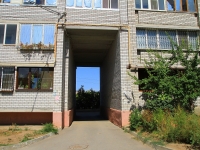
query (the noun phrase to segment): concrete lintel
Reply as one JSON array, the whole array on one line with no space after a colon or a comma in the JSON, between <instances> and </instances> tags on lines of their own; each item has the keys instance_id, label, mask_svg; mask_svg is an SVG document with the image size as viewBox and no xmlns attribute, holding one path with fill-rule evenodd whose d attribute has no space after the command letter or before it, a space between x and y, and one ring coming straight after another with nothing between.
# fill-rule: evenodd
<instances>
[{"instance_id":1,"label":"concrete lintel","mask_svg":"<svg viewBox=\"0 0 200 150\"><path fill-rule=\"evenodd\" d=\"M28 24L26 23L34 24L38 23L39 24L55 24L58 22L54 21L44 21L46 20L42 21L36 21L38 20L34 21L36 20L30 20L26 21L28 20L22 21L24 20L18 21L8 20L4 20L0 19L0 22L3 23L13 23L18 24L19 23L23 23Z\"/></svg>"},{"instance_id":2,"label":"concrete lintel","mask_svg":"<svg viewBox=\"0 0 200 150\"><path fill-rule=\"evenodd\" d=\"M40 63L34 62L30 63L24 62L25 63L13 62L0 62L0 66L9 66L24 67L54 67L54 63Z\"/></svg>"},{"instance_id":3,"label":"concrete lintel","mask_svg":"<svg viewBox=\"0 0 200 150\"><path fill-rule=\"evenodd\" d=\"M11 108L13 109L9 108L11 109L4 109L0 108L0 112L53 112L53 109L50 108L46 109L33 109L32 111L32 108L27 109L26 107L26 109L20 108L22 109L17 109Z\"/></svg>"},{"instance_id":4,"label":"concrete lintel","mask_svg":"<svg viewBox=\"0 0 200 150\"><path fill-rule=\"evenodd\" d=\"M181 26L167 25L162 25L148 24L137 24L136 27L139 28L150 28L165 29L177 29L181 30L179 29L192 30L200 30L198 26L193 26L195 27L191 26Z\"/></svg>"},{"instance_id":5,"label":"concrete lintel","mask_svg":"<svg viewBox=\"0 0 200 150\"><path fill-rule=\"evenodd\" d=\"M87 25L89 26L74 25L66 25L66 29L83 29L98 30L119 30L119 27L115 27L101 26L91 26Z\"/></svg>"}]
</instances>

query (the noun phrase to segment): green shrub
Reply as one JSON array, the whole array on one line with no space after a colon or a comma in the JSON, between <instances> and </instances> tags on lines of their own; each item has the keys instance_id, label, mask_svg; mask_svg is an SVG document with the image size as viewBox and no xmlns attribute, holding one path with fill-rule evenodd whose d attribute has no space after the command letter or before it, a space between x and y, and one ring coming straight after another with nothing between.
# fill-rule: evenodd
<instances>
[{"instance_id":1,"label":"green shrub","mask_svg":"<svg viewBox=\"0 0 200 150\"><path fill-rule=\"evenodd\" d=\"M198 116L194 114L193 114L188 117L189 121L188 123L190 128L189 129L189 135L190 139L189 139L191 144L194 145L199 145L200 147L200 128L199 130L200 126L199 128L200 124L200 120L199 116Z\"/></svg>"},{"instance_id":2,"label":"green shrub","mask_svg":"<svg viewBox=\"0 0 200 150\"><path fill-rule=\"evenodd\" d=\"M155 130L155 125L153 121L153 113L152 112L148 110L144 110L142 113L142 123L143 131L153 132L151 131Z\"/></svg>"},{"instance_id":3,"label":"green shrub","mask_svg":"<svg viewBox=\"0 0 200 150\"><path fill-rule=\"evenodd\" d=\"M191 144L196 146L200 146L200 117L194 114L194 113L187 112L183 109L179 108L172 112L168 111L164 111L160 109L157 110L152 112L148 110L144 110L142 114L136 109L131 113L129 121L130 121L130 129L132 130L136 130L140 129L142 131L146 131L150 133L153 136L155 132L157 133L157 137L155 138L161 138L159 139L164 141L171 142L179 142Z\"/></svg>"},{"instance_id":4,"label":"green shrub","mask_svg":"<svg viewBox=\"0 0 200 150\"><path fill-rule=\"evenodd\" d=\"M55 134L58 134L58 129L54 127L55 126L51 123L46 123L46 125L45 123L43 127L40 131L43 133L47 133L51 132Z\"/></svg>"},{"instance_id":5,"label":"green shrub","mask_svg":"<svg viewBox=\"0 0 200 150\"><path fill-rule=\"evenodd\" d=\"M129 118L130 126L130 130L137 130L142 124L142 117L141 112L137 109L136 109L132 111Z\"/></svg>"},{"instance_id":6,"label":"green shrub","mask_svg":"<svg viewBox=\"0 0 200 150\"><path fill-rule=\"evenodd\" d=\"M200 64L199 51L198 49L194 50L190 49L184 50L179 46L172 42L172 44L175 49L169 50L165 52L158 52L151 50L148 51L148 60L144 60L147 73L148 73L148 77L139 80L136 76L132 76L129 72L129 74L134 80L136 85L142 86L143 92L143 97L145 100L145 107L153 111L160 109L173 111L178 108L179 104L183 108L191 112L193 111L195 102L200 95L200 86L199 82L200 74L200 68L198 67ZM184 69L182 70L173 68L179 63Z\"/></svg>"},{"instance_id":7,"label":"green shrub","mask_svg":"<svg viewBox=\"0 0 200 150\"><path fill-rule=\"evenodd\" d=\"M188 127L189 127L188 121L188 116L189 114L182 109L178 108L174 113L172 117L174 118L171 120L171 124L168 125L170 125L168 131L169 129L167 136L167 141L171 142L175 142L177 141L187 143L189 143L188 137L189 137Z\"/></svg>"}]
</instances>

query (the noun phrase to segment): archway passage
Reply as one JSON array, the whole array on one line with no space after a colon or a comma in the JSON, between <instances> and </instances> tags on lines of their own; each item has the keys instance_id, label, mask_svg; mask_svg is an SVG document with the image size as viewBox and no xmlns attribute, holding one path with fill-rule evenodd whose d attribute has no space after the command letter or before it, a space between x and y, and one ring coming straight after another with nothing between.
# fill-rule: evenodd
<instances>
[{"instance_id":1,"label":"archway passage","mask_svg":"<svg viewBox=\"0 0 200 150\"><path fill-rule=\"evenodd\" d=\"M64 107L66 112L66 117L73 118L72 116L76 114L75 100L76 96L76 67L100 67L100 114L118 126L122 126L122 122L123 115L121 101L121 65L120 38L121 32L119 28L111 27L105 27L100 28L90 27L82 29L82 27L67 27L66 31L65 48L67 50L65 68L65 77L67 85L67 89L65 89L65 96L67 100ZM69 125L72 120L73 119L69 119ZM123 37L127 38L126 36ZM126 55L127 54L121 54Z\"/></svg>"}]
</instances>

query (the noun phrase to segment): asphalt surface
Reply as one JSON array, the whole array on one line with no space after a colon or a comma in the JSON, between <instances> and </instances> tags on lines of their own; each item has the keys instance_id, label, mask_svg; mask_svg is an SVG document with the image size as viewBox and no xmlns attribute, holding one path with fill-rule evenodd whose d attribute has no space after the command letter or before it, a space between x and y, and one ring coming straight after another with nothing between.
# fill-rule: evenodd
<instances>
[{"instance_id":1,"label":"asphalt surface","mask_svg":"<svg viewBox=\"0 0 200 150\"><path fill-rule=\"evenodd\" d=\"M80 114L77 115L76 119L69 128L64 129L60 131L58 135L55 135L43 140L19 149L22 150L150 150L154 149L152 148L147 145L145 145L141 142L134 139L129 133L125 133L122 129L114 125L107 120L103 120L97 117L96 116L97 120L94 120L95 115L91 115L91 112L89 116L90 117L86 118L85 118Z\"/></svg>"}]
</instances>

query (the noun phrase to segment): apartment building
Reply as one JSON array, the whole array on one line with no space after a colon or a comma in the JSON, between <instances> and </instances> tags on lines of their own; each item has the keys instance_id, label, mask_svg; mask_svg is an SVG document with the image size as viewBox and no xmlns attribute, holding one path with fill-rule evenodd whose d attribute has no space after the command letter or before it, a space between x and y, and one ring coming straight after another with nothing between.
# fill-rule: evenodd
<instances>
[{"instance_id":1,"label":"apartment building","mask_svg":"<svg viewBox=\"0 0 200 150\"><path fill-rule=\"evenodd\" d=\"M100 77L101 109L111 122L119 126L123 126L128 125L128 119L130 111L133 107L144 105L144 101L141 97L142 92L137 85L134 85L127 73L128 70L134 69L137 70L131 73L137 77L144 76L144 65L143 58L149 59L145 49L151 49L162 52L171 49L170 42L165 31L178 43L184 40L189 43L194 47L199 35L199 2L195 0L92 0L0 0L0 124L38 124L48 122L52 122L60 128L67 127L72 123L75 110L74 102L75 98L76 67L83 66L93 66L100 67ZM196 105L200 105L199 100Z\"/></svg>"}]
</instances>

